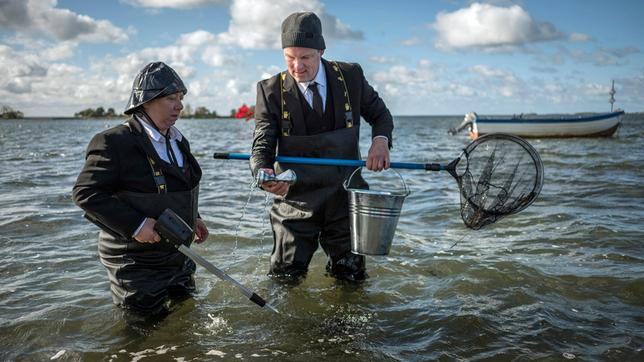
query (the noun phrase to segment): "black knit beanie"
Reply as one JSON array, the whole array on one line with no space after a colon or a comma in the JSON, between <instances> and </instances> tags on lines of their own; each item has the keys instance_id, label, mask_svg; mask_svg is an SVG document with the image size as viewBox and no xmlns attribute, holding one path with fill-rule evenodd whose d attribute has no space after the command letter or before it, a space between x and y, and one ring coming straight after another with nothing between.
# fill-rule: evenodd
<instances>
[{"instance_id":1,"label":"black knit beanie","mask_svg":"<svg viewBox=\"0 0 644 362\"><path fill-rule=\"evenodd\" d=\"M322 34L321 22L317 15L311 12L298 12L290 15L283 21L281 34L282 48L293 47L301 47L324 50L325 44Z\"/></svg>"}]
</instances>

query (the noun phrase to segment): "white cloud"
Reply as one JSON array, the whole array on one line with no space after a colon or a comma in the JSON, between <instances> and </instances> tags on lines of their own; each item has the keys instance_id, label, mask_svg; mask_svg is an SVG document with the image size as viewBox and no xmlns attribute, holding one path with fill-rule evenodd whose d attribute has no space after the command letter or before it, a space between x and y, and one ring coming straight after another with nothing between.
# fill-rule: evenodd
<instances>
[{"instance_id":1,"label":"white cloud","mask_svg":"<svg viewBox=\"0 0 644 362\"><path fill-rule=\"evenodd\" d=\"M380 63L385 64L389 63L390 64L395 62L395 60L393 57L381 56L373 56L369 57L369 60L376 63Z\"/></svg>"},{"instance_id":2,"label":"white cloud","mask_svg":"<svg viewBox=\"0 0 644 362\"><path fill-rule=\"evenodd\" d=\"M177 40L177 44L193 47L197 47L215 42L217 37L213 34L207 31L203 30L198 30L193 32L180 35L179 39Z\"/></svg>"},{"instance_id":3,"label":"white cloud","mask_svg":"<svg viewBox=\"0 0 644 362\"><path fill-rule=\"evenodd\" d=\"M570 49L566 47L559 47L556 53L539 55L538 59L542 63L559 65L564 63L566 59L570 59L578 63L590 63L596 66L618 66L628 63L628 58L640 53L642 51L636 47L609 48L602 47L591 50L577 49Z\"/></svg>"},{"instance_id":4,"label":"white cloud","mask_svg":"<svg viewBox=\"0 0 644 362\"><path fill-rule=\"evenodd\" d=\"M450 13L446 12L440 12L432 26L437 32L436 47L443 50L478 48L491 48L513 46L518 46L535 42L559 39L562 35L551 23L534 21L524 9L517 5L506 7L500 7L488 4L474 3L468 7Z\"/></svg>"},{"instance_id":5,"label":"white cloud","mask_svg":"<svg viewBox=\"0 0 644 362\"><path fill-rule=\"evenodd\" d=\"M400 42L404 45L407 46L414 46L419 44L423 41L418 37L411 37L413 38L406 39Z\"/></svg>"},{"instance_id":6,"label":"white cloud","mask_svg":"<svg viewBox=\"0 0 644 362\"><path fill-rule=\"evenodd\" d=\"M394 65L387 70L375 73L373 78L378 85L408 85L414 87L426 87L433 83L436 78L436 76L429 61L422 59L416 68L412 68L402 65Z\"/></svg>"},{"instance_id":7,"label":"white cloud","mask_svg":"<svg viewBox=\"0 0 644 362\"><path fill-rule=\"evenodd\" d=\"M339 20L338 18L323 11L317 13L321 19L323 34L325 38L338 39L355 39L359 40L364 38L362 31L357 31L351 30L349 26Z\"/></svg>"},{"instance_id":8,"label":"white cloud","mask_svg":"<svg viewBox=\"0 0 644 362\"><path fill-rule=\"evenodd\" d=\"M262 80L267 79L280 72L283 70L283 67L275 65L272 65L268 66L259 66L256 71L260 74L260 78L258 78Z\"/></svg>"},{"instance_id":9,"label":"white cloud","mask_svg":"<svg viewBox=\"0 0 644 362\"><path fill-rule=\"evenodd\" d=\"M230 1L226 0L122 0L122 2L135 6L141 7L152 8L165 8L184 9L191 8L208 5L219 5L226 4Z\"/></svg>"},{"instance_id":10,"label":"white cloud","mask_svg":"<svg viewBox=\"0 0 644 362\"><path fill-rule=\"evenodd\" d=\"M50 47L46 48L39 53L44 61L56 61L64 59L67 59L72 57L76 48L78 44L74 42L65 41L54 44Z\"/></svg>"},{"instance_id":11,"label":"white cloud","mask_svg":"<svg viewBox=\"0 0 644 362\"><path fill-rule=\"evenodd\" d=\"M476 65L468 69L473 73L477 74L486 78L494 78L501 79L507 82L516 82L517 80L514 74L511 73L504 70L498 69L493 68L486 65Z\"/></svg>"},{"instance_id":12,"label":"white cloud","mask_svg":"<svg viewBox=\"0 0 644 362\"><path fill-rule=\"evenodd\" d=\"M12 93L17 93L21 94L30 92L34 81L47 75L47 65L43 62L36 55L28 53L24 54L16 51L5 45L0 44L0 62L3 66L0 69L0 88Z\"/></svg>"},{"instance_id":13,"label":"white cloud","mask_svg":"<svg viewBox=\"0 0 644 362\"><path fill-rule=\"evenodd\" d=\"M394 65L383 71L377 72L370 77L385 102L394 114L459 114L471 109L485 113L512 113L511 109L525 111L540 111L531 105L540 101L549 101L557 96L566 96L565 90L547 92L543 86L522 78L510 71L482 64L463 69L456 65L438 64L423 58L414 67L400 64Z\"/></svg>"},{"instance_id":14,"label":"white cloud","mask_svg":"<svg viewBox=\"0 0 644 362\"><path fill-rule=\"evenodd\" d=\"M361 32L353 31L336 17L326 13L322 4L317 0L285 0L281 1L267 0L234 0L231 6L231 21L227 32L220 34L222 42L247 49L281 48L281 23L288 14L299 11L309 11L314 12L321 18L323 35L327 44L329 39L361 39L363 36Z\"/></svg>"},{"instance_id":15,"label":"white cloud","mask_svg":"<svg viewBox=\"0 0 644 362\"><path fill-rule=\"evenodd\" d=\"M574 32L569 35L569 37L570 41L575 42L585 42L591 40L592 38L588 35L580 33L576 33Z\"/></svg>"},{"instance_id":16,"label":"white cloud","mask_svg":"<svg viewBox=\"0 0 644 362\"><path fill-rule=\"evenodd\" d=\"M233 61L232 57L226 56L226 52L220 47L216 46L209 46L204 49L201 59L206 65L213 67L220 67L225 65L229 62Z\"/></svg>"},{"instance_id":17,"label":"white cloud","mask_svg":"<svg viewBox=\"0 0 644 362\"><path fill-rule=\"evenodd\" d=\"M235 79L229 79L226 84L226 88L229 93L230 94L234 95L238 95L240 93L240 89L238 83L239 82Z\"/></svg>"},{"instance_id":18,"label":"white cloud","mask_svg":"<svg viewBox=\"0 0 644 362\"><path fill-rule=\"evenodd\" d=\"M98 20L57 7L56 0L0 1L0 29L16 30L15 34L5 38L6 45L0 45L0 96L28 115L70 115L84 108L102 106L122 110L129 96L134 76L148 62L161 60L173 67L190 87L187 101L195 107L202 105L226 113L229 107L238 106L243 102L254 104L256 80L276 74L282 67L275 65L267 66L248 71L238 53L244 49L279 48L282 18L295 11L315 11L321 18L325 40L334 39L361 39L362 33L354 31L334 16L327 13L319 0L256 1L252 0L210 1L203 0L175 1L132 0L127 2L134 5L152 8L166 7L183 8L212 4L230 4L231 19L227 32L213 33L200 29L177 36L175 40L158 47L150 47L119 55L113 53L89 59L89 66L81 68L63 62L73 57L81 42L128 40L128 35L136 32L130 27L125 31L104 20Z\"/></svg>"},{"instance_id":19,"label":"white cloud","mask_svg":"<svg viewBox=\"0 0 644 362\"><path fill-rule=\"evenodd\" d=\"M147 62L161 60L172 66L190 87L187 101L195 106L207 105L210 109L225 110L229 105L254 100L254 84L259 75L249 71L240 74L239 68L244 66L238 61L231 61L235 56L236 49L219 45L218 35L202 30L179 35L174 42L166 46L145 48L120 56L109 55L99 58L91 58L89 67L81 68L57 62L77 46L75 42L61 42L53 45L49 42L39 41L28 48L20 43L28 39L14 39L16 45L23 47L21 51L0 43L0 85L0 98L29 115L48 115L61 116L70 115L84 108L101 106L115 108L118 112L122 111L131 90L133 78ZM197 72L197 68L203 68L201 62L215 69L231 69L220 73ZM55 98L60 105L53 108L48 104Z\"/></svg>"},{"instance_id":20,"label":"white cloud","mask_svg":"<svg viewBox=\"0 0 644 362\"><path fill-rule=\"evenodd\" d=\"M172 64L184 64L193 63L197 53L205 54L206 49L211 54L213 49L217 44L217 36L204 30L197 30L190 33L181 34L173 44L163 47L155 47L145 48L128 57L138 59L141 66L150 61L161 60L166 61ZM214 62L210 62L210 66L215 66Z\"/></svg>"},{"instance_id":21,"label":"white cloud","mask_svg":"<svg viewBox=\"0 0 644 362\"><path fill-rule=\"evenodd\" d=\"M504 70L498 69L485 65L476 65L468 69L470 73L476 74L482 78L482 81L477 83L485 86L486 94L493 98L499 95L509 98L519 95L524 89L521 81L512 73Z\"/></svg>"},{"instance_id":22,"label":"white cloud","mask_svg":"<svg viewBox=\"0 0 644 362\"><path fill-rule=\"evenodd\" d=\"M94 42L122 42L128 39L127 32L105 20L96 20L88 16L77 14L67 9L56 8L57 0L5 0L0 3L0 27L23 32L27 31L37 35L44 35L58 40Z\"/></svg>"}]
</instances>

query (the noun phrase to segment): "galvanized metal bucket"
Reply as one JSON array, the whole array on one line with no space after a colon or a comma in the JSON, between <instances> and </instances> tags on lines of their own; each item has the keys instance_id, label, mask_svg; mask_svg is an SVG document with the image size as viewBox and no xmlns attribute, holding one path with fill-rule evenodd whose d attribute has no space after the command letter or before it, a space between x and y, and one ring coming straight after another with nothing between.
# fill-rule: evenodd
<instances>
[{"instance_id":1,"label":"galvanized metal bucket","mask_svg":"<svg viewBox=\"0 0 644 362\"><path fill-rule=\"evenodd\" d=\"M343 184L349 198L349 212L351 235L351 251L356 254L365 255L387 255L390 250L404 200L410 193L405 181L399 173L391 168L399 176L405 190L397 191L380 191L376 190L351 188L351 179L360 168L357 168Z\"/></svg>"}]
</instances>

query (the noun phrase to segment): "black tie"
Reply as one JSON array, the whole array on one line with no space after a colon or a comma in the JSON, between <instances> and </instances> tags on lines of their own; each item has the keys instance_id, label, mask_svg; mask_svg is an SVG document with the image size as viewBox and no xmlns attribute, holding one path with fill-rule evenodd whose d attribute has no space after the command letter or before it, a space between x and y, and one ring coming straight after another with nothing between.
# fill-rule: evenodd
<instances>
[{"instance_id":1,"label":"black tie","mask_svg":"<svg viewBox=\"0 0 644 362\"><path fill-rule=\"evenodd\" d=\"M313 110L320 116L322 117L323 115L323 110L322 99L319 93L318 87L317 86L318 82L311 82L308 87L308 88L312 93L313 96L312 99Z\"/></svg>"},{"instance_id":2,"label":"black tie","mask_svg":"<svg viewBox=\"0 0 644 362\"><path fill-rule=\"evenodd\" d=\"M174 166L178 166L178 162L175 154L172 148L171 144L170 135L169 136L170 130L167 130L167 132L164 136L166 143L166 152L169 159L169 163Z\"/></svg>"}]
</instances>

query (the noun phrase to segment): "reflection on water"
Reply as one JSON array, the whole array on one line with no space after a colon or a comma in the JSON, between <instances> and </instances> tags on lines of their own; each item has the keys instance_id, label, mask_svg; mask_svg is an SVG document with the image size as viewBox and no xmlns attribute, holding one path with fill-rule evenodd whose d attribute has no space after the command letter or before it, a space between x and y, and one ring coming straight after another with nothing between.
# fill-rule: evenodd
<instances>
[{"instance_id":1,"label":"reflection on water","mask_svg":"<svg viewBox=\"0 0 644 362\"><path fill-rule=\"evenodd\" d=\"M105 272L97 259L95 227L84 220L71 200L71 188L82 165L84 149L93 134L121 121L3 121L0 129L1 161L5 168L0 175L0 239L5 253L0 268L0 360L132 361L145 360L320 360L366 361L483 359L498 360L640 360L644 358L644 250L641 246L644 192L644 159L642 119L628 120L617 137L602 139L529 140L544 160L545 184L539 199L527 209L479 232L466 229L460 220L458 186L448 174L398 169L411 192L404 204L391 252L387 257L368 257L367 266L370 279L360 285L342 284L325 275L325 258L321 250L315 255L307 278L297 285L287 285L266 276L273 241L266 214L271 199L252 185L247 162L212 160L212 152L248 152L251 142L253 122L222 120L180 120L179 127L186 134L204 171L201 189L200 211L212 231L207 243L193 246L195 251L270 302L282 313L277 315L253 305L233 286L198 268L196 279L199 291L194 298L178 303L168 317L135 322L112 305ZM464 136L446 136L447 130L460 122L460 117L397 117L393 161L445 163L457 157L468 141ZM399 181L395 173L365 176L383 178L383 189ZM366 154L369 131L364 128L362 154Z\"/></svg>"}]
</instances>

